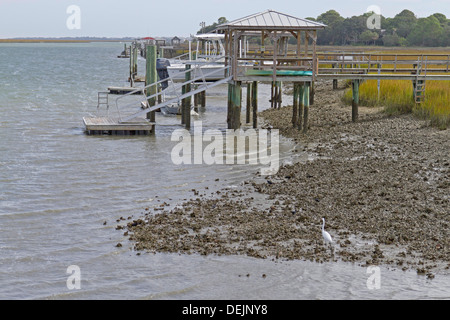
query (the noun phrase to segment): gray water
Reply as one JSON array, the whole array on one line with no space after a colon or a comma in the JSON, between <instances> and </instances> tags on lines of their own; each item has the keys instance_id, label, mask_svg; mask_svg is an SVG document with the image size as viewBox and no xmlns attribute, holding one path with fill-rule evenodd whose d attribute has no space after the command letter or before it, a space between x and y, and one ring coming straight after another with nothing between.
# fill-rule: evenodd
<instances>
[{"instance_id":1,"label":"gray water","mask_svg":"<svg viewBox=\"0 0 450 320\"><path fill-rule=\"evenodd\" d=\"M119 43L86 44L0 44L0 299L446 299L450 298L450 278L441 274L430 280L413 272L381 268L379 289L370 290L366 283L370 275L364 267L348 263L316 263L301 261L287 261L277 262L240 256L210 256L167 254L135 254L123 232L115 230L116 220L122 217L139 217L147 207L154 207L165 201L173 205L193 196L192 189L208 191L207 195L222 187L234 187L258 173L258 166L219 165L213 166L175 166L170 160L170 151L174 144L170 139L173 130L180 128L178 118L157 114L157 131L155 136L86 136L83 131L82 117L96 112L97 92L106 90L107 86L124 86L128 75L128 60L115 58L124 47ZM204 128L226 128L226 87L218 87L207 93L207 110L201 110L196 120L202 120ZM81 289L69 289L67 268L72 265L79 266L81 275ZM292 161L293 142L283 139L280 148L283 161ZM261 86L259 100L262 108L268 108L268 87ZM144 70L140 60L140 74ZM120 242L124 247L115 247Z\"/></svg>"}]
</instances>

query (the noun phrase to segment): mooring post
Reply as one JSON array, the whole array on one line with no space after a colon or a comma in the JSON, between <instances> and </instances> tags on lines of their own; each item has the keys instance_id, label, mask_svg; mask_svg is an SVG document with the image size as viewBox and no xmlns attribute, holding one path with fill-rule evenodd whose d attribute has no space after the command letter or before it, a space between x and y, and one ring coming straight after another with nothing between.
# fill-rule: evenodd
<instances>
[{"instance_id":1,"label":"mooring post","mask_svg":"<svg viewBox=\"0 0 450 320\"><path fill-rule=\"evenodd\" d=\"M227 128L230 129L232 128L232 120L231 120L233 115L232 114L233 110L232 105L232 98L233 85L230 83L228 83L228 87L227 102Z\"/></svg>"},{"instance_id":2,"label":"mooring post","mask_svg":"<svg viewBox=\"0 0 450 320\"><path fill-rule=\"evenodd\" d=\"M133 59L134 55L133 54L133 42L130 46L130 53L129 57L130 61L129 68L129 75L130 87L132 87L134 86L133 75L133 64L134 66Z\"/></svg>"},{"instance_id":3,"label":"mooring post","mask_svg":"<svg viewBox=\"0 0 450 320\"><path fill-rule=\"evenodd\" d=\"M200 101L201 99L201 107L204 108L206 107L206 90L205 90L201 92Z\"/></svg>"},{"instance_id":4,"label":"mooring post","mask_svg":"<svg viewBox=\"0 0 450 320\"><path fill-rule=\"evenodd\" d=\"M355 122L358 120L358 116L359 96L359 81L361 80L356 79L352 81L352 121Z\"/></svg>"},{"instance_id":5,"label":"mooring post","mask_svg":"<svg viewBox=\"0 0 450 320\"><path fill-rule=\"evenodd\" d=\"M240 120L241 98L241 83L239 80L238 82L228 83L228 108L227 117L228 129L240 129Z\"/></svg>"},{"instance_id":6,"label":"mooring post","mask_svg":"<svg viewBox=\"0 0 450 320\"><path fill-rule=\"evenodd\" d=\"M250 82L248 83L247 84L247 88L246 105L246 124L249 124L251 120L251 90L252 86Z\"/></svg>"},{"instance_id":7,"label":"mooring post","mask_svg":"<svg viewBox=\"0 0 450 320\"><path fill-rule=\"evenodd\" d=\"M275 92L275 83L273 80L271 83L271 93L270 98L271 108L274 108L275 103L274 94L275 96L274 90Z\"/></svg>"},{"instance_id":8,"label":"mooring post","mask_svg":"<svg viewBox=\"0 0 450 320\"><path fill-rule=\"evenodd\" d=\"M152 45L148 45L146 48L146 71L145 86L149 86L146 90L146 96L148 97L157 94L157 85L150 85L157 82L156 56L157 56L156 51L156 46ZM156 102L156 97L152 97L147 100L147 107L155 106ZM152 112L147 113L147 118L151 122L155 122L155 111L150 111Z\"/></svg>"},{"instance_id":9,"label":"mooring post","mask_svg":"<svg viewBox=\"0 0 450 320\"><path fill-rule=\"evenodd\" d=\"M298 83L294 82L293 85L293 106L292 123L294 128L297 127L297 121L298 105L298 101L299 91L298 93L299 88Z\"/></svg>"},{"instance_id":10,"label":"mooring post","mask_svg":"<svg viewBox=\"0 0 450 320\"><path fill-rule=\"evenodd\" d=\"M303 133L306 133L308 129L308 122L310 98L310 82L305 82L304 87L304 107L303 126Z\"/></svg>"},{"instance_id":11,"label":"mooring post","mask_svg":"<svg viewBox=\"0 0 450 320\"><path fill-rule=\"evenodd\" d=\"M133 75L136 76L137 76L138 66L138 50L137 45L134 46L133 55Z\"/></svg>"},{"instance_id":12,"label":"mooring post","mask_svg":"<svg viewBox=\"0 0 450 320\"><path fill-rule=\"evenodd\" d=\"M182 100L182 118L184 118L184 123L186 127L186 128L190 128L191 118L190 112L191 102L191 98L190 96L183 99ZM188 93L191 91L191 85L192 84L188 83L184 85L183 86L183 94ZM189 71L185 73L185 82L187 82L191 80L191 72ZM185 70L189 70L191 69L191 65L190 64L186 64L185 66Z\"/></svg>"},{"instance_id":13,"label":"mooring post","mask_svg":"<svg viewBox=\"0 0 450 320\"><path fill-rule=\"evenodd\" d=\"M252 102L251 103L253 111L253 128L256 129L257 127L257 107L258 101L257 97L258 89L258 85L257 81L252 82L251 97Z\"/></svg>"},{"instance_id":14,"label":"mooring post","mask_svg":"<svg viewBox=\"0 0 450 320\"><path fill-rule=\"evenodd\" d=\"M197 111L197 107L199 103L199 94L201 93L197 93L193 95L195 96L194 97L193 104L196 110L194 111ZM198 85L196 84L194 84L194 88L193 88L194 90L198 89Z\"/></svg>"},{"instance_id":15,"label":"mooring post","mask_svg":"<svg viewBox=\"0 0 450 320\"><path fill-rule=\"evenodd\" d=\"M235 85L234 95L233 100L234 110L235 108L234 115L234 124L233 129L239 129L241 125L241 116L242 96L242 82L238 80Z\"/></svg>"},{"instance_id":16,"label":"mooring post","mask_svg":"<svg viewBox=\"0 0 450 320\"><path fill-rule=\"evenodd\" d=\"M315 88L315 81L313 81L311 82L310 95L310 105L314 105Z\"/></svg>"},{"instance_id":17,"label":"mooring post","mask_svg":"<svg viewBox=\"0 0 450 320\"><path fill-rule=\"evenodd\" d=\"M280 80L279 85L279 108L281 108L282 104L282 86L283 84Z\"/></svg>"},{"instance_id":18,"label":"mooring post","mask_svg":"<svg viewBox=\"0 0 450 320\"><path fill-rule=\"evenodd\" d=\"M304 83L299 83L298 86L298 130L302 130L303 126L303 122L304 106L304 93L305 87Z\"/></svg>"},{"instance_id":19,"label":"mooring post","mask_svg":"<svg viewBox=\"0 0 450 320\"><path fill-rule=\"evenodd\" d=\"M333 90L336 90L338 87L338 81L337 79L333 79ZM335 64L332 64L332 68L334 69L336 67Z\"/></svg>"}]
</instances>

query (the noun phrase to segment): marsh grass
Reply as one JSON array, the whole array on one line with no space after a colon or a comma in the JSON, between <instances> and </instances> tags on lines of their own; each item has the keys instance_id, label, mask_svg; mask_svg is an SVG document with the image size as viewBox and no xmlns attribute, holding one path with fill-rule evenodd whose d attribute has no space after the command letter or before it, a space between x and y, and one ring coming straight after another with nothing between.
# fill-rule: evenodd
<instances>
[{"instance_id":1,"label":"marsh grass","mask_svg":"<svg viewBox=\"0 0 450 320\"><path fill-rule=\"evenodd\" d=\"M362 83L360 87L360 105L367 106L383 106L385 112L392 115L406 113L412 113L423 119L429 119L432 125L445 129L450 126L450 81L426 81L425 101L420 104L415 104L413 96L413 86L411 81L403 80L380 80L380 94L378 94L378 87L377 80L369 80ZM352 90L348 88L344 95L343 99L345 103L351 104L352 100Z\"/></svg>"}]
</instances>

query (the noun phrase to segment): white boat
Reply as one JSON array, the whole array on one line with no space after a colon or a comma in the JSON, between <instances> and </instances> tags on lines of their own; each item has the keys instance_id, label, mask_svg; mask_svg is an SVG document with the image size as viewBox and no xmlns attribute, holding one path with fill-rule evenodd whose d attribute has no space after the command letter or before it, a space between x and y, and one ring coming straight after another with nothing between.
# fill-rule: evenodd
<instances>
[{"instance_id":1,"label":"white boat","mask_svg":"<svg viewBox=\"0 0 450 320\"><path fill-rule=\"evenodd\" d=\"M191 40L189 43L189 60L171 60L170 64L167 68L168 73L171 78L176 81L183 81L185 77L186 64L190 64L193 71L191 77L205 76L205 81L216 81L225 78L225 73L223 69L225 65L225 51L222 42L224 38L224 34L201 34L193 36L197 39L196 57L193 61L192 56ZM200 43L202 47L200 51Z\"/></svg>"},{"instance_id":2,"label":"white boat","mask_svg":"<svg viewBox=\"0 0 450 320\"><path fill-rule=\"evenodd\" d=\"M215 81L223 79L225 76L224 67L224 63L210 64L203 66L199 60L188 62L183 63L171 64L167 69L170 78L175 81L181 81L185 80L186 64L191 64L191 68L194 69L191 75L191 78L204 76L206 81Z\"/></svg>"},{"instance_id":3,"label":"white boat","mask_svg":"<svg viewBox=\"0 0 450 320\"><path fill-rule=\"evenodd\" d=\"M180 104L176 103L175 103L168 105L161 108L161 112L166 115L167 114L181 115L181 108Z\"/></svg>"}]
</instances>

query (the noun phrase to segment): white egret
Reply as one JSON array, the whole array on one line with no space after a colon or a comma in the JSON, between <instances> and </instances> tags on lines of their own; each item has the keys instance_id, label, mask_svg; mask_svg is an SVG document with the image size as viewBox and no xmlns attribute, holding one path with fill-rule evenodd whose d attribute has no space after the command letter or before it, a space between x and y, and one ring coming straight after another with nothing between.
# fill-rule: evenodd
<instances>
[{"instance_id":1,"label":"white egret","mask_svg":"<svg viewBox=\"0 0 450 320\"><path fill-rule=\"evenodd\" d=\"M330 244L331 247L333 241L332 240L331 236L327 231L326 232L324 228L325 224L325 220L326 219L322 218L323 222L322 229L322 235L325 242Z\"/></svg>"}]
</instances>

